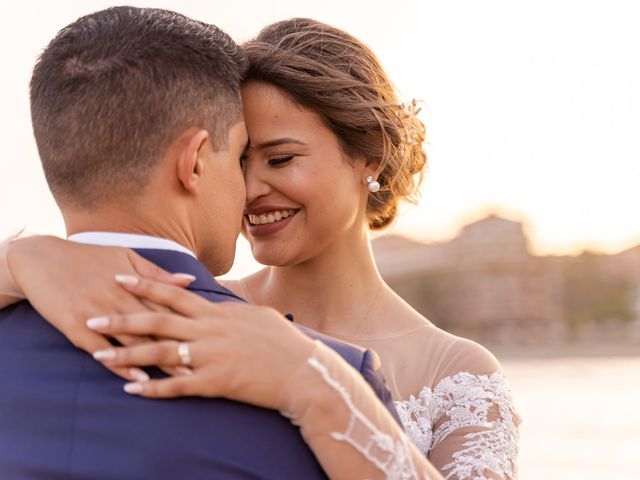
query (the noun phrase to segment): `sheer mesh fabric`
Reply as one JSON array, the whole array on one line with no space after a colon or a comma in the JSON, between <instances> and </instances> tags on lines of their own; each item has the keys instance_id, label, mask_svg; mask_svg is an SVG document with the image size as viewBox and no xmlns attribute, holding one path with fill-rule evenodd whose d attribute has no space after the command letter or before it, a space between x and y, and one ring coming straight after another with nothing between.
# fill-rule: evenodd
<instances>
[{"instance_id":1,"label":"sheer mesh fabric","mask_svg":"<svg viewBox=\"0 0 640 480\"><path fill-rule=\"evenodd\" d=\"M517 479L518 428L520 420L515 410L507 381L495 357L480 345L445 332L429 323L416 328L381 338L340 338L378 352L382 362L382 370L390 388L406 433L446 479Z\"/></svg>"}]
</instances>

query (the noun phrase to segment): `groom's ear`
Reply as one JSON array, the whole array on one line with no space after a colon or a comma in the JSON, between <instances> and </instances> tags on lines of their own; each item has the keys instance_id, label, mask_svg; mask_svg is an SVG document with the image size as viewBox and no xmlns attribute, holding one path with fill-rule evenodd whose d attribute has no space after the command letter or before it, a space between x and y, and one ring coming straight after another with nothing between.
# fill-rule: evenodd
<instances>
[{"instance_id":1,"label":"groom's ear","mask_svg":"<svg viewBox=\"0 0 640 480\"><path fill-rule=\"evenodd\" d=\"M190 193L195 193L198 191L201 179L205 169L206 157L210 156L212 152L211 145L209 139L209 134L206 130L194 127L184 132L178 140L176 171L178 181L181 183L182 187Z\"/></svg>"}]
</instances>

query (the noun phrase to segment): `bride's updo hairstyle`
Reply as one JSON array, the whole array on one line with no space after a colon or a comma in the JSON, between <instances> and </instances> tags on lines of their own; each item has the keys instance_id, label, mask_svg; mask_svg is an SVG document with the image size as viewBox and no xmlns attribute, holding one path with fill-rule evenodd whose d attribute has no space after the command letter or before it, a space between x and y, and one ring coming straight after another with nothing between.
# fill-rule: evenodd
<instances>
[{"instance_id":1,"label":"bride's updo hairstyle","mask_svg":"<svg viewBox=\"0 0 640 480\"><path fill-rule=\"evenodd\" d=\"M363 157L367 162L379 165L377 179L381 186L378 192L369 194L367 212L370 229L382 229L394 220L400 200L416 202L426 162L426 154L423 147L425 136L424 124L416 117L417 110L415 102L406 105L400 103L392 84L374 53L364 44L344 31L311 19L296 18L275 23L263 29L256 38L243 45L249 60L249 67L244 81L258 80L269 83L281 89L300 105L318 114L338 138L345 154L351 158Z\"/></svg>"}]
</instances>

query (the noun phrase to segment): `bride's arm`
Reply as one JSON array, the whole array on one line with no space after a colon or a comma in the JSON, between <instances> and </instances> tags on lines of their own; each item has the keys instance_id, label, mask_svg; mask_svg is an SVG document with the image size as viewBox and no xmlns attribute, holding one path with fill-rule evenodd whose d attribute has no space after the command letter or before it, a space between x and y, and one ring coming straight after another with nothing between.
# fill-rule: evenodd
<instances>
[{"instance_id":1,"label":"bride's arm","mask_svg":"<svg viewBox=\"0 0 640 480\"><path fill-rule=\"evenodd\" d=\"M303 435L331 479L342 479L366 478L371 479L442 479L441 475L411 441L359 374L349 367L338 354L317 341L316 349L291 382L291 402L294 413L292 420L300 426Z\"/></svg>"},{"instance_id":2,"label":"bride's arm","mask_svg":"<svg viewBox=\"0 0 640 480\"><path fill-rule=\"evenodd\" d=\"M95 356L109 366L182 365L178 344L187 343L193 374L186 376L129 384L124 389L129 393L154 398L184 396L222 397L280 411L300 428L300 432L331 479L442 479L441 475L409 440L402 429L360 374L331 349L305 335L277 312L269 308L237 303L212 303L187 291L153 281L131 278L122 286L143 298L167 307L175 313L150 313L113 316L88 320L88 325L105 334L140 334L157 336L168 339L157 343L127 348L112 348Z\"/></svg>"},{"instance_id":3,"label":"bride's arm","mask_svg":"<svg viewBox=\"0 0 640 480\"><path fill-rule=\"evenodd\" d=\"M15 237L11 237L0 243L0 309L24 299L24 296L17 285L9 268L7 257L10 244L15 240Z\"/></svg>"},{"instance_id":4,"label":"bride's arm","mask_svg":"<svg viewBox=\"0 0 640 480\"><path fill-rule=\"evenodd\" d=\"M110 346L108 339L88 329L85 324L86 318L103 312L111 314L147 311L155 307L151 304L144 302L115 285L112 279L114 274L119 272L137 274L145 277L157 279L177 285L185 285L190 282L188 278L175 277L127 249L79 244L51 236L30 236L16 239L10 238L0 244L0 309L27 297L33 307L50 323L63 334L77 347L91 354L96 351ZM139 370L112 369L116 374L130 380L144 373ZM139 337L121 336L116 339L126 345L145 340Z\"/></svg>"}]
</instances>

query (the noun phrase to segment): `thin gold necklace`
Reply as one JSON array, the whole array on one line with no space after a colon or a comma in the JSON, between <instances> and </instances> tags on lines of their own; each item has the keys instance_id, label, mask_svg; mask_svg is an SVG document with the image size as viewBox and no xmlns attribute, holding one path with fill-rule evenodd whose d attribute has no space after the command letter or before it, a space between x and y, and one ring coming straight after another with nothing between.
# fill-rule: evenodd
<instances>
[{"instance_id":1,"label":"thin gold necklace","mask_svg":"<svg viewBox=\"0 0 640 480\"><path fill-rule=\"evenodd\" d=\"M379 299L384 284L385 283L381 281L377 291L369 307L364 314L360 318L360 324L361 326L365 324L364 322L369 315L373 310ZM341 333L336 333L324 331L322 333L329 336L338 336L352 337L360 335L364 332L359 331L352 333L347 334Z\"/></svg>"},{"instance_id":2,"label":"thin gold necklace","mask_svg":"<svg viewBox=\"0 0 640 480\"><path fill-rule=\"evenodd\" d=\"M362 325L364 321L373 310L379 299L384 284L385 283L381 281L377 291L368 309L360 319L360 325ZM246 283L244 278L241 278L240 281L241 286L247 300L251 303L257 305ZM331 336L347 336L344 334L322 331L323 334ZM295 323L294 316L290 313L286 313L285 316L291 321ZM348 336L356 336L363 332L358 332L354 334L349 334Z\"/></svg>"}]
</instances>

